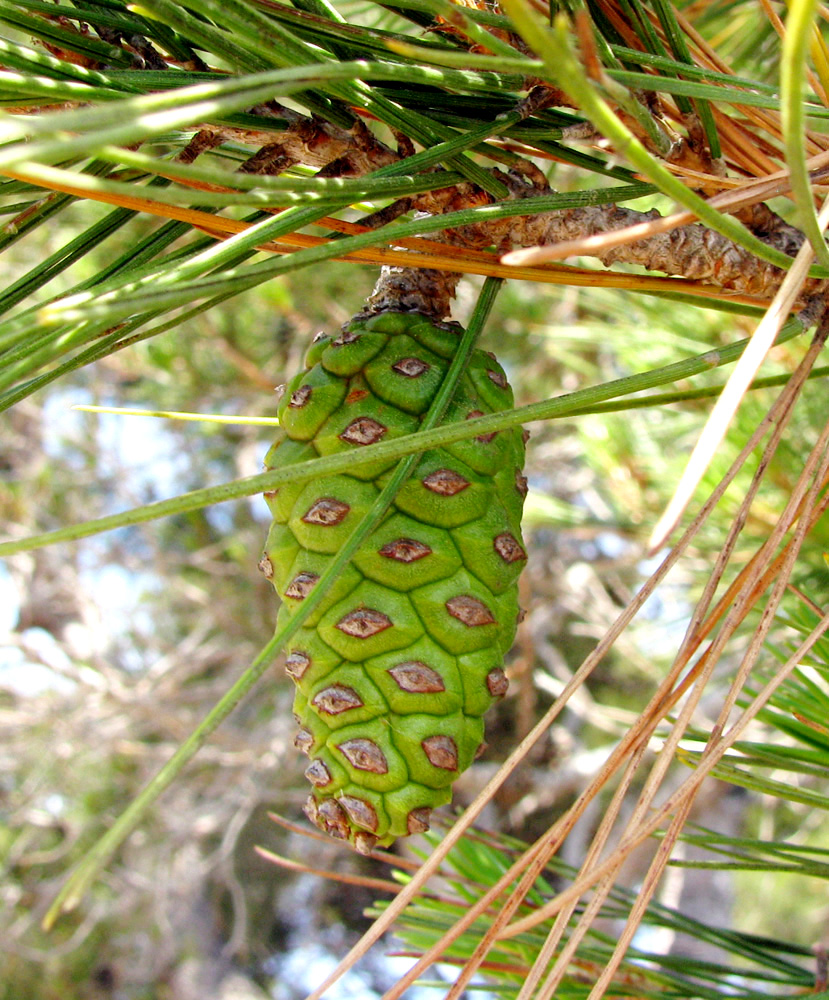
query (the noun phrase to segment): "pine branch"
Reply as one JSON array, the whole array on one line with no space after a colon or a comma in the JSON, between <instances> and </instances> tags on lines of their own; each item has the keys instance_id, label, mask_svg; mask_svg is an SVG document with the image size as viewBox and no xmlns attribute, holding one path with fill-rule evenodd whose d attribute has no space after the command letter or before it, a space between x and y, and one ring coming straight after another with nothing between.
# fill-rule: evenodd
<instances>
[{"instance_id":1,"label":"pine branch","mask_svg":"<svg viewBox=\"0 0 829 1000\"><path fill-rule=\"evenodd\" d=\"M611 204L506 219L448 230L443 239L459 248L478 249L496 245L504 254L517 247L547 247L563 243L579 243L579 256L593 256L607 266L618 263L638 265L652 271L704 281L722 289L772 299L785 275L785 270L759 258L721 234L699 224L674 225L666 232L658 232L659 211L641 212ZM376 175L392 165L406 165L411 152L406 146L396 152L375 138L359 121L349 133L322 121L292 115L293 121L279 140L262 147L241 169L247 172L278 173L297 164L318 168L318 177ZM400 208L435 215L495 200L474 185L465 183L407 198ZM740 210L743 217L770 247L792 258L804 241L803 235L761 203ZM508 187L511 200L522 200L554 193L539 170L528 160L519 160L507 175L494 168L489 172ZM443 283L443 305L429 304L429 296L438 294L437 287L420 297L418 308L433 315L447 315L451 285ZM628 238L622 243L598 241L595 249L588 241L593 237L624 232L635 227L657 231L643 239ZM810 278L804 286L800 302L825 293L826 281ZM387 308L391 293L388 287L371 308ZM529 257L516 255L515 261L528 262ZM385 219L395 214L387 211Z\"/></svg>"}]
</instances>

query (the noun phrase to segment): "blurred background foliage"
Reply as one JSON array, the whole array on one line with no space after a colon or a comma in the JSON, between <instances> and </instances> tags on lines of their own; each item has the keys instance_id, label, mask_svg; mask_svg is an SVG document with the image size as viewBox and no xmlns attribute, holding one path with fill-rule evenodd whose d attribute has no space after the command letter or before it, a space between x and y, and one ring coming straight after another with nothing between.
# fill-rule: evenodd
<instances>
[{"instance_id":1,"label":"blurred background foliage","mask_svg":"<svg viewBox=\"0 0 829 1000\"><path fill-rule=\"evenodd\" d=\"M39 921L67 874L271 637L276 612L272 588L255 567L269 521L264 501L253 497L10 557L0 568L0 883L0 1000L180 1000L302 997L364 928L378 891L280 869L254 851L255 844L318 868L388 878L388 868L271 822L270 809L296 821L306 794L302 762L293 748L292 685L279 667L267 675L154 807L79 908L45 933ZM0 520L15 536L45 531L258 472L270 439L268 429L72 411L74 403L241 416L273 416L275 387L288 380L317 329L335 329L359 310L377 275L376 266L330 261L283 275L61 377L20 400L4 414L0 458ZM698 801L685 843L638 942L639 955L661 955L661 974L637 979L631 958L627 996L766 996L819 991L812 950L827 939L829 645L823 640L773 703ZM489 752L458 783L455 805L466 805L552 701L648 574L647 536L676 482L712 404L709 397L591 414L531 425L526 538L530 561L521 586L526 616L509 663L510 693L489 718ZM492 802L481 820L492 833L461 848L451 862L484 885L518 838L530 841L565 811L636 716L664 674L755 468L748 462L681 563ZM515 280L505 284L481 340L506 366L520 406L730 345L751 334L755 318L609 288L550 286ZM758 3L691 5L696 27L737 71L763 84L777 81L780 44ZM808 384L740 538L741 559L768 536L792 490L799 463L825 423L825 381ZM109 215L111 209L77 201L27 232L25 219L2 233L7 293L50 256ZM93 281L165 225L139 214L49 280L49 298ZM769 387L750 393L697 494L702 498L719 480L778 392ZM823 519L804 546L793 583L816 606L825 604L829 527ZM792 592L763 662L770 672L818 619ZM376 952L331 996L375 998L392 985L401 967ZM540 942L530 938L507 957L519 970L485 970L492 996L512 996ZM422 37L400 14L346 3L337 6L351 23ZM723 659L696 722L698 743L718 713L738 648ZM447 914L438 905L429 919L415 912L399 928L406 947L426 948ZM557 191L592 190L605 182L585 168L545 163ZM578 866L600 818L598 801L565 845L559 864ZM32 201L34 189L6 183L2 193L11 216L22 197L40 222L62 196ZM791 374L803 353L800 338L774 347L763 376ZM499 94L442 108L443 122L489 117ZM463 323L470 316L482 279L466 276L458 288L454 316ZM611 948L619 914L608 913L592 959L598 967ZM561 996L588 996L593 967L582 966ZM636 890L649 860L632 856L623 887ZM721 370L667 387L681 390L722 384ZM667 785L677 782L699 748L691 738ZM755 964L756 981L721 957L729 951ZM181 149L191 135L177 134L154 150ZM232 143L220 152L233 167L245 157ZM185 258L187 241L213 241L181 234L171 246ZM658 195L634 203L643 209L670 204ZM31 308L22 288L4 302ZM677 930L676 913L701 922ZM419 92L400 89L411 110ZM558 867L545 873L551 885L564 876ZM27 40L22 26L7 37Z\"/></svg>"}]
</instances>

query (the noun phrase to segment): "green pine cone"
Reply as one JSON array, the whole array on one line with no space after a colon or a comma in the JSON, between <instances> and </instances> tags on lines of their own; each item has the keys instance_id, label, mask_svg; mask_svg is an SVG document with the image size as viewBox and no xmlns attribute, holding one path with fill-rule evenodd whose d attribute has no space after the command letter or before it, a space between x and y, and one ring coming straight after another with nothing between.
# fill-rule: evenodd
<instances>
[{"instance_id":1,"label":"green pine cone","mask_svg":"<svg viewBox=\"0 0 829 1000\"><path fill-rule=\"evenodd\" d=\"M393 506L286 649L286 669L297 685L294 711L300 727L294 744L311 758L306 774L314 788L305 810L316 826L366 852L402 836L428 830L430 810L451 800L451 784L483 748L483 714L507 689L502 660L514 640L518 617L517 578L526 559L520 526L525 491L523 432L518 428L467 440L425 453L411 478L400 489ZM265 461L267 469L362 447L416 431L440 386L458 342L458 333L415 314L385 313L351 323L339 337L319 336L306 355L306 368L289 383L279 406L280 432ZM265 495L274 518L261 565L280 595L279 625L291 617L384 486L396 460L360 466L350 474L281 488ZM474 351L445 419L450 422L510 408L514 402L504 372L490 354Z\"/></svg>"}]
</instances>

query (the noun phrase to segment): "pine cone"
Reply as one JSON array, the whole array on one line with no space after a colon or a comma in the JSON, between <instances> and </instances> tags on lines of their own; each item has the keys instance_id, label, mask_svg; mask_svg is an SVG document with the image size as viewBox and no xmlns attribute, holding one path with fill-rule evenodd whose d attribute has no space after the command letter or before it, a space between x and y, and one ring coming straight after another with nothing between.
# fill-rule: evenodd
<instances>
[{"instance_id":1,"label":"pine cone","mask_svg":"<svg viewBox=\"0 0 829 1000\"><path fill-rule=\"evenodd\" d=\"M522 431L518 428L459 442L425 453L382 522L362 545L320 605L288 645L286 666L297 687L294 709L300 727L295 744L312 759L306 774L314 788L305 810L316 826L366 852L402 836L428 830L431 809L450 801L452 783L482 748L485 710L507 691L502 659L513 642L518 618L517 578L526 559L519 526L527 484L521 472L524 455ZM280 433L265 459L267 469L367 446L416 431L439 388L457 344L458 332L417 315L388 312L350 323L339 337L319 336L306 355L306 369L291 381L279 406ZM279 625L290 618L378 495L397 460L360 465L349 474L284 487L265 495L274 518L261 562L281 598ZM475 350L445 418L456 421L510 408L514 399L503 370L490 354Z\"/></svg>"}]
</instances>

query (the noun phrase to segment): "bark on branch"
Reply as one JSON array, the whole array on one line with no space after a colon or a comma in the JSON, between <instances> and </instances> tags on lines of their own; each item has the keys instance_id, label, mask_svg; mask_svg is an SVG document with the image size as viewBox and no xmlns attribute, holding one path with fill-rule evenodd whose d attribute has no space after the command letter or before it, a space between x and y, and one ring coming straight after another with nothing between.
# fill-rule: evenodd
<instances>
[{"instance_id":1,"label":"bark on branch","mask_svg":"<svg viewBox=\"0 0 829 1000\"><path fill-rule=\"evenodd\" d=\"M585 252L609 267L617 263L640 265L648 270L703 281L723 289L770 299L778 288L786 272L763 261L726 238L700 224L690 224L631 243ZM385 165L402 161L413 152L410 143L400 136L396 151L380 141L360 122L349 131L315 118L308 119L273 102L254 111L288 121L288 127L275 142L271 139L241 169L247 172L277 173L297 163L317 167L321 176L362 176ZM660 218L658 211L646 213L611 204L504 219L446 230L437 238L458 247L481 249L495 245L502 253L511 249L554 244L612 232ZM423 312L438 318L447 315L458 276L433 271L412 282L401 268L386 268L368 306L371 311L395 308ZM460 184L407 198L363 221L377 226L408 210L437 215L493 200L472 184ZM778 218L766 205L759 205L740 210L740 217L759 237L793 257L804 240L801 233ZM492 171L509 187L512 200L528 199L552 192L542 173L528 160L508 172ZM804 286L800 303L825 294L828 283L810 279ZM206 148L222 138L200 132L193 144Z\"/></svg>"}]
</instances>

